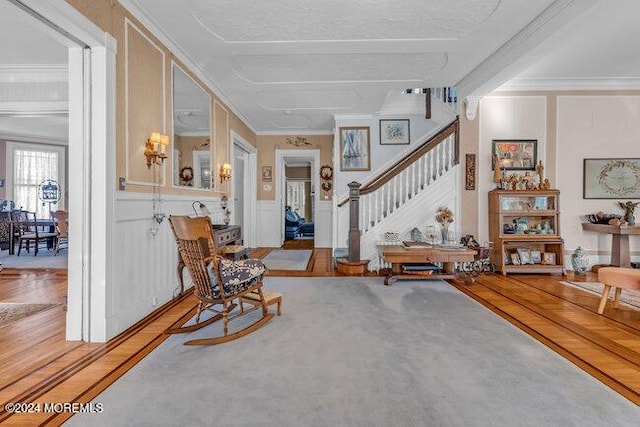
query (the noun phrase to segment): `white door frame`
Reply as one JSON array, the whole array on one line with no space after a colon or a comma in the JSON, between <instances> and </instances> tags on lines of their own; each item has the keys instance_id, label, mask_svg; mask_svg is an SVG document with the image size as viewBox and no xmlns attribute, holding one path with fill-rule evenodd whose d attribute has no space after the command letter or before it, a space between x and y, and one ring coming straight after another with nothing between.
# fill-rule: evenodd
<instances>
[{"instance_id":1,"label":"white door frame","mask_svg":"<svg viewBox=\"0 0 640 427\"><path fill-rule=\"evenodd\" d=\"M103 31L64 0L22 0L22 4L89 48L65 43L69 46L69 195L69 233L72 237L69 242L66 339L99 342L107 341L107 286L111 281L113 264L115 172L115 67L116 41L112 36ZM61 41L66 38L52 28L51 35Z\"/></svg>"},{"instance_id":2,"label":"white door frame","mask_svg":"<svg viewBox=\"0 0 640 427\"><path fill-rule=\"evenodd\" d=\"M250 247L256 247L257 241L257 148L252 145L233 130L231 130L231 145L230 162L235 158L236 145L248 153L248 161L245 165L243 180L245 187L243 205L243 233L244 245ZM232 181L236 178L232 175ZM231 188L234 188L232 183Z\"/></svg>"},{"instance_id":3,"label":"white door frame","mask_svg":"<svg viewBox=\"0 0 640 427\"><path fill-rule=\"evenodd\" d=\"M280 246L283 245L285 236L284 229L284 196L286 193L286 187L285 164L287 159L294 159L297 161L309 161L311 164L310 172L311 178L311 193L314 221L317 217L317 209L319 200L319 177L320 149L306 149L302 150L290 149L280 150L282 149L275 149L276 165L276 170L275 174L276 178L275 188L276 192L275 197L276 207L276 211L282 220L278 221L278 227L280 239ZM316 220L315 227L321 226ZM316 228L315 233L320 232Z\"/></svg>"}]
</instances>

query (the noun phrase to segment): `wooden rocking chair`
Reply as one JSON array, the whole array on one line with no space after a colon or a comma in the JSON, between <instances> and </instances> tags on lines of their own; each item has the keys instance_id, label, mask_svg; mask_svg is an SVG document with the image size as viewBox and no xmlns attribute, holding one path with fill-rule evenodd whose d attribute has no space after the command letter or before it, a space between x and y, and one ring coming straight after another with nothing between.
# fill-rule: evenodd
<instances>
[{"instance_id":1,"label":"wooden rocking chair","mask_svg":"<svg viewBox=\"0 0 640 427\"><path fill-rule=\"evenodd\" d=\"M169 220L177 242L179 251L194 283L194 295L200 300L194 324L166 330L169 334L191 332L223 319L223 336L191 340L183 343L187 345L213 345L237 339L258 329L272 319L274 315L268 312L266 303L262 290L263 283L262 279L266 268L258 259L231 261L217 255L210 217L170 216ZM262 309L262 317L254 323L234 333L228 334L228 322L257 309ZM259 302L249 310L232 312L238 304L233 301L251 292L259 295ZM199 320L204 310L213 311L215 315L204 321Z\"/></svg>"}]
</instances>

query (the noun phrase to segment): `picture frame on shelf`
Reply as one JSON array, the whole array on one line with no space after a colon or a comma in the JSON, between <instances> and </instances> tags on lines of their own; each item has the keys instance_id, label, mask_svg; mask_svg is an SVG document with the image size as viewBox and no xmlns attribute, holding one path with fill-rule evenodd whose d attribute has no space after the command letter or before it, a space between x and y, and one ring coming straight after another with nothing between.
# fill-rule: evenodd
<instances>
[{"instance_id":1,"label":"picture frame on shelf","mask_svg":"<svg viewBox=\"0 0 640 427\"><path fill-rule=\"evenodd\" d=\"M492 142L492 154L496 154L499 160L500 168L504 170L535 170L537 162L537 140L518 140L494 139ZM492 170L496 169L492 161Z\"/></svg>"},{"instance_id":2,"label":"picture frame on shelf","mask_svg":"<svg viewBox=\"0 0 640 427\"><path fill-rule=\"evenodd\" d=\"M380 145L410 145L410 119L379 119Z\"/></svg>"},{"instance_id":3,"label":"picture frame on shelf","mask_svg":"<svg viewBox=\"0 0 640 427\"><path fill-rule=\"evenodd\" d=\"M640 158L585 158L583 161L583 199L640 199Z\"/></svg>"},{"instance_id":4,"label":"picture frame on shelf","mask_svg":"<svg viewBox=\"0 0 640 427\"><path fill-rule=\"evenodd\" d=\"M541 264L542 260L542 254L540 250L537 250L533 249L530 251L531 263L534 264Z\"/></svg>"},{"instance_id":5,"label":"picture frame on shelf","mask_svg":"<svg viewBox=\"0 0 640 427\"><path fill-rule=\"evenodd\" d=\"M531 259L531 253L529 248L517 248L517 252L519 256L521 265L530 264L532 264Z\"/></svg>"},{"instance_id":6,"label":"picture frame on shelf","mask_svg":"<svg viewBox=\"0 0 640 427\"><path fill-rule=\"evenodd\" d=\"M358 127L339 127L340 143L340 171L370 171L370 128L365 126Z\"/></svg>"},{"instance_id":7,"label":"picture frame on shelf","mask_svg":"<svg viewBox=\"0 0 640 427\"><path fill-rule=\"evenodd\" d=\"M555 265L556 263L556 254L551 252L544 252L542 258L542 264L547 265Z\"/></svg>"}]
</instances>

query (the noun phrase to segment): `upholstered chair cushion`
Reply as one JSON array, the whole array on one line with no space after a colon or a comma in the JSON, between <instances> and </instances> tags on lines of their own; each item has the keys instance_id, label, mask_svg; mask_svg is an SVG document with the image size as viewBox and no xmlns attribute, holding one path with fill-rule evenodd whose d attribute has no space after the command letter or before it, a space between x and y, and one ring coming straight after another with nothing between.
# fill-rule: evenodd
<instances>
[{"instance_id":1,"label":"upholstered chair cushion","mask_svg":"<svg viewBox=\"0 0 640 427\"><path fill-rule=\"evenodd\" d=\"M218 257L218 263L223 284L225 296L233 296L253 286L257 281L261 280L266 270L266 266L258 259L248 259L235 261L220 257ZM212 262L208 264L207 268L214 298L220 298L220 289L216 272Z\"/></svg>"}]
</instances>

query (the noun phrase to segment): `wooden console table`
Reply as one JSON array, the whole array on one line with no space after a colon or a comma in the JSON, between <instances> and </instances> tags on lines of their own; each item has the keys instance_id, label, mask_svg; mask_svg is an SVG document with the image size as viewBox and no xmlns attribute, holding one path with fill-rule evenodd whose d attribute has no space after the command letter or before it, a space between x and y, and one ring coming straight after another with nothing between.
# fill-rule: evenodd
<instances>
[{"instance_id":1,"label":"wooden console table","mask_svg":"<svg viewBox=\"0 0 640 427\"><path fill-rule=\"evenodd\" d=\"M385 279L384 284L391 286L396 280L447 279L455 278L455 262L473 262L476 251L464 248L455 248L455 249L432 247L417 247L405 248L404 246L392 245L380 247L381 254L385 261L392 264L392 271ZM406 274L403 271L403 264L420 264L422 263L442 263L443 267L441 272L435 272L430 275Z\"/></svg>"},{"instance_id":2,"label":"wooden console table","mask_svg":"<svg viewBox=\"0 0 640 427\"><path fill-rule=\"evenodd\" d=\"M604 224L582 223L583 230L588 231L593 231L601 233L607 233L612 235L612 242L611 265L630 268L631 267L629 243L629 235L640 235L640 225L628 226L620 226Z\"/></svg>"}]
</instances>

